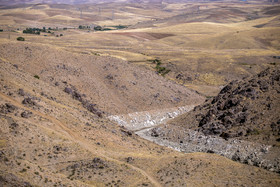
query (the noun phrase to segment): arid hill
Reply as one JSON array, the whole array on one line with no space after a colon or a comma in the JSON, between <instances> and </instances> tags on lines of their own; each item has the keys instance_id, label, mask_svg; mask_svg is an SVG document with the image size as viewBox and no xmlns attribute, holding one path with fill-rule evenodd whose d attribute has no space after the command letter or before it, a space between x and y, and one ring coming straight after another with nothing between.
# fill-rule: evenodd
<instances>
[{"instance_id":1,"label":"arid hill","mask_svg":"<svg viewBox=\"0 0 280 187\"><path fill-rule=\"evenodd\" d=\"M178 125L197 130L204 133L206 135L213 135L222 137L226 139L239 137L238 138L254 142L258 142L267 144L277 146L280 136L279 132L280 124L280 118L279 114L280 110L280 76L279 67L267 69L255 76L239 81L233 81L223 88L217 96L210 99L202 105L198 106L191 112L180 117L172 122Z\"/></svg>"},{"instance_id":2,"label":"arid hill","mask_svg":"<svg viewBox=\"0 0 280 187\"><path fill-rule=\"evenodd\" d=\"M1 50L0 57L4 60L17 66L21 70L40 77L40 79L53 85L71 95L77 94L73 96L82 103L89 99L96 107L108 114L117 114L156 109L160 107L168 108L176 106L181 106L199 103L204 99L196 93L165 79L155 73L128 63L119 59L108 57L100 57L95 55L77 54L70 53L59 49L55 49L50 46L36 45L28 43L12 42L0 45Z\"/></svg>"},{"instance_id":3,"label":"arid hill","mask_svg":"<svg viewBox=\"0 0 280 187\"><path fill-rule=\"evenodd\" d=\"M186 154L156 145L111 122L106 118L106 114L145 109L156 107L191 103L200 101L201 97L184 88L164 79L160 76L135 67L115 58L101 57L83 54L74 54L48 46L14 42L9 44L5 43L1 45L0 92L0 116L1 120L0 143L0 161L1 165L0 176L0 185L5 186L148 186L208 186L216 185L221 186L237 186L242 184L252 186L256 184L264 186L278 186L280 182L277 174L252 166L244 165L213 154L200 153ZM176 96L179 90L184 97L176 102L172 100L158 100L154 96L151 105L141 104L139 98L149 98L154 89L161 89L158 98L163 94L167 97ZM138 98L131 103L129 94L121 96L121 89L116 83L127 86L127 93L136 94ZM125 73L130 81L135 81L136 85L119 79ZM151 88L152 84L157 79L157 88ZM142 73L141 82L136 79ZM120 106L114 108L113 102ZM113 100L119 96L121 100Z\"/></svg>"},{"instance_id":4,"label":"arid hill","mask_svg":"<svg viewBox=\"0 0 280 187\"><path fill-rule=\"evenodd\" d=\"M160 144L167 145L171 144L173 147L185 152L207 152L219 154L225 156L234 160L265 168L271 171L280 172L279 157L280 149L279 145L280 137L280 120L279 116L280 108L280 76L279 66L274 68L267 69L252 77L246 78L240 81L233 81L223 88L217 96L210 99L200 106L195 107L193 111L182 115L172 120L166 125L162 125L146 132L146 135L154 138L153 140Z\"/></svg>"},{"instance_id":5,"label":"arid hill","mask_svg":"<svg viewBox=\"0 0 280 187\"><path fill-rule=\"evenodd\" d=\"M195 187L200 186L280 186L279 133L279 39L279 6L263 0L245 2L241 1L222 1L148 0L44 0L9 1L3 0L0 5L0 186L58 186L62 187L79 186L157 186ZM253 77L267 67L271 68ZM171 121L171 119L183 113L183 115Z\"/></svg>"}]
</instances>

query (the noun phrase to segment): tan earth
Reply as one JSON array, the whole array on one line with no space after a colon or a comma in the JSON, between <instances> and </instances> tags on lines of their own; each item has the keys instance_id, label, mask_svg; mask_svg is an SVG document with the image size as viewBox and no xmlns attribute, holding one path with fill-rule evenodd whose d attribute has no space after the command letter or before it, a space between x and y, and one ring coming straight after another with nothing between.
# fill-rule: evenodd
<instances>
[{"instance_id":1,"label":"tan earth","mask_svg":"<svg viewBox=\"0 0 280 187\"><path fill-rule=\"evenodd\" d=\"M53 4L49 1L39 5L37 1L27 1L35 4L18 5L18 1L2 1L0 12L0 50L0 186L227 186L280 186L280 174L254 166L239 163L216 154L202 153L183 153L151 142L140 137L133 132L108 119L111 115L125 115L138 112L174 109L178 107L198 105L205 101L205 97L216 95L227 82L260 72L264 67L278 66L280 60L271 56L279 56L279 6L257 1L246 4L228 2L222 5L218 2L198 3L170 2L148 4L135 2L127 3L120 1L114 3L86 4ZM52 27L51 33L31 34L23 34L22 30L29 27ZM108 31L95 31L87 29L78 29L79 25L88 26L92 24L112 29ZM16 41L19 36L25 37L25 41ZM116 29L116 26L125 26L125 29Z\"/></svg>"}]
</instances>

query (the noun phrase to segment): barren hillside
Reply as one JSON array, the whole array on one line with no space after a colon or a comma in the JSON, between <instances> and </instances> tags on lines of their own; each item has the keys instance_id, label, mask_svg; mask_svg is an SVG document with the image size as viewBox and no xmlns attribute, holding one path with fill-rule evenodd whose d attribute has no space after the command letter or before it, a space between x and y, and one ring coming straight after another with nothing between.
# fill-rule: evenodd
<instances>
[{"instance_id":1,"label":"barren hillside","mask_svg":"<svg viewBox=\"0 0 280 187\"><path fill-rule=\"evenodd\" d=\"M251 166L242 165L219 156L211 154L183 154L151 143L140 138L129 131L107 120L103 115L103 111L118 111L112 107L107 110L102 104L106 104L105 100L94 100L98 92L103 91L97 86L92 90L88 81L98 79L94 83L104 84L118 93L116 86L110 87L110 78L108 83L102 83L107 81L107 77L101 76L104 70L96 71L99 65L93 64L102 61L115 66L106 66L111 68L118 67L128 75L131 73L130 65L122 66L123 62L112 58L96 57L91 61L93 57L85 55L75 55L58 49L54 50L46 46L13 43L13 44L1 44L1 91L0 96L1 100L1 185L8 186L31 186L35 185L46 186L133 186L183 186L187 184L191 186L203 185L202 186L216 185L220 186L246 184L250 186L257 183L263 186L279 186L279 175ZM172 84L156 75L151 74L152 79L148 76L141 78L153 84L154 79ZM166 94L170 92L174 86L182 92L190 93L190 91L171 84ZM88 63L88 69L93 71L87 71L79 66L81 62ZM162 100L162 106L168 106L168 102ZM87 75L87 79L79 80L79 77ZM200 99L198 95L193 95L192 99ZM143 98L146 93L137 93ZM133 70L135 74L144 70ZM163 85L161 93L166 93ZM54 68L60 68L59 74ZM111 97L106 100L114 102ZM139 89L150 89L144 86ZM85 99L89 102L84 105ZM11 55L16 51L17 55ZM90 63L94 68L90 69ZM126 111L120 107L120 111Z\"/></svg>"},{"instance_id":2,"label":"barren hillside","mask_svg":"<svg viewBox=\"0 0 280 187\"><path fill-rule=\"evenodd\" d=\"M279 5L260 0L246 2L232 1L213 1L193 2L182 0L128 0L70 0L47 0L43 2L38 0L20 1L0 1L0 186L79 186L157 186L195 187L200 186L280 186L279 133L279 47L280 41L279 30Z\"/></svg>"},{"instance_id":3,"label":"barren hillside","mask_svg":"<svg viewBox=\"0 0 280 187\"><path fill-rule=\"evenodd\" d=\"M11 42L0 45L1 51L0 55L1 59L17 66L21 70L32 75L38 75L40 79L57 88L64 91L69 94L69 99L75 92L79 96L72 96L82 103L87 100L97 105L96 107L108 114L117 114L156 109L160 107L167 108L178 106L190 105L202 102L203 98L196 93L163 78L155 73L117 59L109 57L100 57L93 55L73 54L50 46L36 45L28 43Z\"/></svg>"},{"instance_id":4,"label":"barren hillside","mask_svg":"<svg viewBox=\"0 0 280 187\"><path fill-rule=\"evenodd\" d=\"M149 130L145 133L148 139L151 138L156 142L162 145L172 145L172 147L185 152L209 152L219 154L240 162L265 168L271 171L280 172L279 157L280 150L279 147L279 135L280 123L279 114L280 110L279 83L279 67L274 68L267 69L256 75L241 81L233 81L223 88L218 95L199 106L195 107L193 111L182 115L169 122L167 125L163 125Z\"/></svg>"}]
</instances>

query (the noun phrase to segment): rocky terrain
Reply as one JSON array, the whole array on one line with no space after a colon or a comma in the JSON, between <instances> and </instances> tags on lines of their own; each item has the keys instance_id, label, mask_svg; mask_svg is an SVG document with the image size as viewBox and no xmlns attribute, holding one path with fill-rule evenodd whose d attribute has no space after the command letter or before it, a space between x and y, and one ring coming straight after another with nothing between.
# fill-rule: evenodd
<instances>
[{"instance_id":1,"label":"rocky terrain","mask_svg":"<svg viewBox=\"0 0 280 187\"><path fill-rule=\"evenodd\" d=\"M0 173L0 185L5 186L144 186L196 186L210 186L245 185L252 186L257 183L263 186L279 186L279 178L277 174L252 166L240 164L214 154L206 153L185 154L163 147L154 144L141 138L125 128L113 123L106 118L110 115L128 111L142 110L150 111L159 106L169 107L190 105L202 101L202 97L187 89L164 79L160 75L141 69L136 68L126 62L112 58L81 54L72 54L61 49L52 50L52 47L15 42L10 44L5 43L1 44L0 93L0 115L1 120L0 143L1 152L0 157L1 168ZM111 89L112 95L122 93L116 85L122 80L121 85L126 85L128 95L118 96L129 101L119 106L105 107L107 102L120 102L112 97L107 97L106 92ZM139 98L151 97L153 90L158 90L161 94L151 99L151 103L138 106ZM138 90L138 99L130 102L131 94L136 94L134 90ZM136 80L142 73L146 75L140 78L147 81L143 82ZM124 72L130 79L119 79ZM162 94L171 100L160 100ZM174 96L182 98L175 100L170 96ZM111 73L114 78L106 77ZM121 67L123 71L115 70ZM150 87L157 83L154 89ZM130 81L137 81L135 85ZM107 89L102 91L102 86ZM169 115L173 115L172 110Z\"/></svg>"},{"instance_id":2,"label":"rocky terrain","mask_svg":"<svg viewBox=\"0 0 280 187\"><path fill-rule=\"evenodd\" d=\"M234 160L262 167L272 171L280 172L280 164L279 155L280 151L279 147L280 133L279 135L280 121L279 115L280 109L280 101L279 96L280 90L279 67L275 68L267 69L255 76L239 81L234 81L225 86L217 96L208 100L203 104L194 108L194 110L178 117L164 125L139 132L142 136L152 140L162 145L166 145L185 152L206 152L219 154Z\"/></svg>"},{"instance_id":3,"label":"rocky terrain","mask_svg":"<svg viewBox=\"0 0 280 187\"><path fill-rule=\"evenodd\" d=\"M271 186L280 187L279 132L279 91L279 40L279 4L260 0L246 2L240 1L212 1L128 0L70 0L48 0L8 1L0 1L0 186L8 187L41 186L72 187L103 186L171 186L181 187L214 186Z\"/></svg>"},{"instance_id":4,"label":"rocky terrain","mask_svg":"<svg viewBox=\"0 0 280 187\"><path fill-rule=\"evenodd\" d=\"M74 54L61 50L54 49L50 46L33 44L29 43L10 42L0 45L1 51L0 57L5 60L15 65L21 70L26 71L34 75L54 86L61 89L71 97L80 102L86 107L90 107L86 100L89 100L107 114L118 114L155 109L159 107L169 108L176 106L183 106L189 104L194 104L203 101L203 97L194 92L163 78L155 73L128 63L121 60L109 57L101 57L94 55L78 54Z\"/></svg>"}]
</instances>

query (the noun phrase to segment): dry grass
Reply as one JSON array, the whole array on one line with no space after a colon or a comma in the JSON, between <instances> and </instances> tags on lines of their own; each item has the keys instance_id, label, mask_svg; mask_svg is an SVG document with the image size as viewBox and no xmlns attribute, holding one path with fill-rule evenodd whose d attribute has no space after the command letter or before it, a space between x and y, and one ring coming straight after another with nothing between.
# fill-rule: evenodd
<instances>
[{"instance_id":1,"label":"dry grass","mask_svg":"<svg viewBox=\"0 0 280 187\"><path fill-rule=\"evenodd\" d=\"M74 5L64 9L54 8L44 5L26 9L0 10L1 25L11 30L28 27L76 27L81 24L87 25L93 23L104 25L132 25L145 21L149 27L143 28L101 32L88 32L84 30L73 29L54 31L55 35L63 33L63 37L29 35L18 32L0 32L0 39L1 45L8 44L14 46L9 50L19 49L11 56L1 59L1 77L10 88L10 92L16 93L19 88L23 88L34 97L40 98L39 104L43 107L37 111L33 111L35 117L24 120L18 116L9 116L21 123L22 127L28 127L30 131L24 131L24 136L18 136L14 137L8 129L8 121L3 122L5 131L12 139L8 141L18 150L25 148L31 152L26 156L24 164L29 164L31 168L30 172L21 174L22 165L15 165L15 172L41 186L46 185L38 178L34 177L35 168L39 166L44 169L43 175L47 175L55 182L64 181L67 186L86 186L87 184L101 186L111 181L102 181L106 176L94 180L78 178L72 181L68 179L64 170L67 166L80 160L85 160L99 157L107 161L115 172L124 182L123 186L129 185L139 185L152 182L146 176L152 177L162 185L166 185L167 180L173 181L175 186L185 185L202 186L216 185L223 186L228 179L234 184L244 183L252 185L262 181L264 186L271 181L273 186L279 184L279 176L251 166L246 166L215 155L203 154L183 154L155 145L136 136L127 136L115 125L105 119L97 119L83 108L80 103L64 93L62 87L55 87L54 82L50 82L51 77L60 82L67 81L86 93L86 95L103 107L106 112L123 112L141 110L152 107L156 108L172 105L159 103L153 103L154 99L137 103L139 99L134 99L142 94L147 94L147 99L151 97L149 90L151 85L170 91L169 85L162 79L154 84L148 84L126 92L134 97L122 99L123 93L115 88L111 83L101 84L109 73L117 74L121 86L132 80L135 75L130 74L137 66L122 73L128 64L119 60L121 69L113 70L106 74L101 70L104 65L117 60L109 57L116 57L144 67L155 72L155 65L149 61L157 58L161 60L163 66L171 70L165 77L208 96L215 95L226 82L243 76L252 74L265 67L268 57L279 53L279 27L254 28L253 26L270 22L277 17L267 17L245 22L242 18L238 17L239 23L217 23L199 20L208 14L208 10L221 7L214 3L201 9L201 15L192 15L199 21L190 23L174 23L171 17L189 11L191 4L171 4L163 9L159 6L149 7L135 7L116 4L115 9L115 20L111 19L113 5L106 5L99 16L97 7L89 6L84 12L82 17ZM66 147L68 152L64 154L59 154L57 159L40 156L40 162L31 159L39 158L34 149L44 149L46 153L57 145ZM64 64L77 69L87 66L85 71L75 76L61 70L57 72L50 68ZM21 105L22 98L5 97L1 95L1 102L14 102L18 107L20 111L28 109ZM184 175L186 168L179 164L170 170L170 165L175 163L188 163L191 176ZM31 57L22 56L21 45L32 48ZM155 79L154 75L143 70L138 85L147 76L151 79ZM235 5L243 10L243 6L248 6L248 12L255 10L257 5ZM26 40L23 44L16 41L17 36L23 36ZM9 149L5 140L1 138L0 146ZM175 79L179 73L192 79ZM55 101L47 97L40 95L42 91L49 96L56 97ZM32 80L34 74L40 74L41 80ZM127 157L133 157L132 163L127 163ZM19 71L11 64L19 64ZM171 95L163 95L162 102ZM28 143L33 136L34 140L32 144ZM161 180L161 176L171 175ZM160 18L166 19L163 21L156 21ZM32 19L36 14L36 22ZM66 55L60 59L61 53ZM86 126L87 121L92 126ZM26 63L25 58L31 60ZM48 140L46 144L42 139ZM172 170L173 174L168 173ZM10 168L5 166L6 170Z\"/></svg>"}]
</instances>

